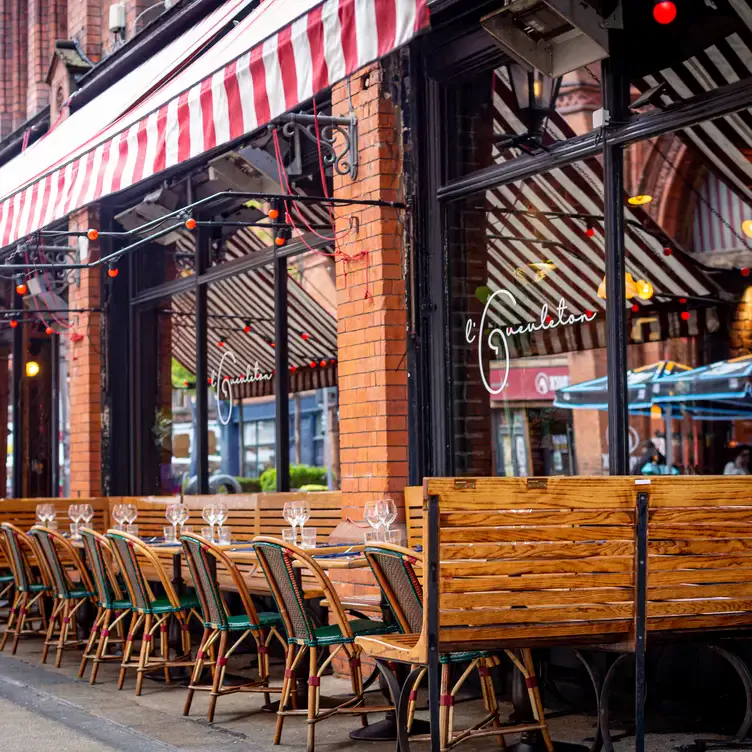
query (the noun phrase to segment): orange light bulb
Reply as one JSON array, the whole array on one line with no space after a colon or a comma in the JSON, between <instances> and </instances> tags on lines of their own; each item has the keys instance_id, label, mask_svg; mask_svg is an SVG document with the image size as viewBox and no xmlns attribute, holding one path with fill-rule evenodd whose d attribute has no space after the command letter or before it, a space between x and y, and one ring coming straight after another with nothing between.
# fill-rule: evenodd
<instances>
[{"instance_id":1,"label":"orange light bulb","mask_svg":"<svg viewBox=\"0 0 752 752\"><path fill-rule=\"evenodd\" d=\"M91 241L95 241L99 238L99 233L97 229L92 228L87 231L87 238Z\"/></svg>"},{"instance_id":2,"label":"orange light bulb","mask_svg":"<svg viewBox=\"0 0 752 752\"><path fill-rule=\"evenodd\" d=\"M197 222L195 218L189 217L185 222L185 227L189 230L193 230L197 227Z\"/></svg>"}]
</instances>

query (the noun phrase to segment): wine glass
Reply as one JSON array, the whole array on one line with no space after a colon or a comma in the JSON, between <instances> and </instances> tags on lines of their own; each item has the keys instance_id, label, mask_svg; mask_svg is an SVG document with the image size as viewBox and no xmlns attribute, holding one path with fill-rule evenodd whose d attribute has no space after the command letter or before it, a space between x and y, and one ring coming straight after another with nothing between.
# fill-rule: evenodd
<instances>
[{"instance_id":1,"label":"wine glass","mask_svg":"<svg viewBox=\"0 0 752 752\"><path fill-rule=\"evenodd\" d=\"M168 521L172 525L174 532L174 537L177 538L177 528L178 522L180 515L179 504L176 503L168 504L165 510L165 516Z\"/></svg>"},{"instance_id":2,"label":"wine glass","mask_svg":"<svg viewBox=\"0 0 752 752\"><path fill-rule=\"evenodd\" d=\"M112 508L112 517L115 521L115 530L123 530L124 514L124 504L115 504Z\"/></svg>"},{"instance_id":3,"label":"wine glass","mask_svg":"<svg viewBox=\"0 0 752 752\"><path fill-rule=\"evenodd\" d=\"M91 504L82 504L81 507L81 519L84 523L84 525L88 528L94 516L94 512L93 508Z\"/></svg>"},{"instance_id":4,"label":"wine glass","mask_svg":"<svg viewBox=\"0 0 752 752\"><path fill-rule=\"evenodd\" d=\"M216 512L216 521L220 529L220 531L224 524L228 517L228 508L226 503L220 500L219 500L214 503L214 505Z\"/></svg>"},{"instance_id":5,"label":"wine glass","mask_svg":"<svg viewBox=\"0 0 752 752\"><path fill-rule=\"evenodd\" d=\"M212 542L214 539L214 528L217 521L217 509L215 504L206 504L202 511L202 517L210 527Z\"/></svg>"},{"instance_id":6,"label":"wine glass","mask_svg":"<svg viewBox=\"0 0 752 752\"><path fill-rule=\"evenodd\" d=\"M135 521L137 517L138 511L136 504L125 504L125 521L128 525L132 525Z\"/></svg>"},{"instance_id":7,"label":"wine glass","mask_svg":"<svg viewBox=\"0 0 752 752\"><path fill-rule=\"evenodd\" d=\"M183 504L178 504L178 523L182 530L185 524L189 520L190 514L189 510L187 506Z\"/></svg>"},{"instance_id":8,"label":"wine glass","mask_svg":"<svg viewBox=\"0 0 752 752\"><path fill-rule=\"evenodd\" d=\"M397 516L397 510L396 505L393 499L389 498L384 499L380 509L381 513L380 523L384 528L384 540L387 540L388 536L387 533Z\"/></svg>"},{"instance_id":9,"label":"wine glass","mask_svg":"<svg viewBox=\"0 0 752 752\"><path fill-rule=\"evenodd\" d=\"M302 536L303 527L310 517L310 507L308 503L304 501L294 503L294 507L296 514L297 523L301 529L301 540Z\"/></svg>"},{"instance_id":10,"label":"wine glass","mask_svg":"<svg viewBox=\"0 0 752 752\"><path fill-rule=\"evenodd\" d=\"M78 529L80 520L82 516L82 505L74 504L68 506L68 515L72 522L70 529L72 539L79 539Z\"/></svg>"},{"instance_id":11,"label":"wine glass","mask_svg":"<svg viewBox=\"0 0 752 752\"><path fill-rule=\"evenodd\" d=\"M56 516L56 508L54 504L45 504L45 515L44 519L45 519L47 523L48 528L50 524L55 518Z\"/></svg>"},{"instance_id":12,"label":"wine glass","mask_svg":"<svg viewBox=\"0 0 752 752\"><path fill-rule=\"evenodd\" d=\"M297 518L295 510L295 503L287 501L283 507L283 519L289 524L293 531L293 542L296 542L296 534Z\"/></svg>"},{"instance_id":13,"label":"wine glass","mask_svg":"<svg viewBox=\"0 0 752 752\"><path fill-rule=\"evenodd\" d=\"M46 507L49 505L43 504L36 504L36 516L38 523L44 525L46 518Z\"/></svg>"},{"instance_id":14,"label":"wine glass","mask_svg":"<svg viewBox=\"0 0 752 752\"><path fill-rule=\"evenodd\" d=\"M365 504L363 512L363 519L374 529L376 538L378 541L378 531L382 514L383 502L375 500L371 500Z\"/></svg>"}]
</instances>

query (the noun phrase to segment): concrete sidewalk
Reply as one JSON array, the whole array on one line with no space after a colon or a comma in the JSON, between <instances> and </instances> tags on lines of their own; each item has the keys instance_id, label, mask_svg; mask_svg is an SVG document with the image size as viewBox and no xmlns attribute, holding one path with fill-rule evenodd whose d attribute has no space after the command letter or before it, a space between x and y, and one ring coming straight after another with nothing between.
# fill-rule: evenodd
<instances>
[{"instance_id":1,"label":"concrete sidewalk","mask_svg":"<svg viewBox=\"0 0 752 752\"><path fill-rule=\"evenodd\" d=\"M16 657L0 653L0 751L5 752L49 752L52 741L55 752L112 752L169 752L182 749L192 752L283 750L305 750L307 726L302 718L287 718L281 746L273 748L272 741L276 716L262 711L263 695L239 693L219 699L215 724L209 725L205 719L208 695L196 692L191 717L182 717L185 689L176 683L170 686L146 679L142 697L134 696L134 676L129 676L122 692L115 689L118 667L114 664L103 664L95 687L76 679L79 654L67 653L60 669L40 665L39 640L24 640ZM353 752L355 748L347 733L360 724L357 716L339 716L318 724L316 732L317 750ZM595 728L593 717L574 715L553 720L550 725L554 739L590 744ZM649 752L668 752L691 742L694 736L663 735L648 737ZM469 702L456 705L457 726L461 726L480 712L480 702ZM321 685L324 695L344 694L349 690L349 682L325 676ZM498 749L495 740L490 738L462 745L458 748L466 751ZM634 739L625 739L616 745L617 752L634 749ZM393 742L368 745L375 752L393 750ZM241 673L249 658L241 656L231 669ZM371 704L381 704L384 698L377 691L369 696ZM280 683L281 665L273 667L274 683ZM413 748L420 752L428 749L428 745L416 743ZM505 705L501 712L508 714L512 708ZM371 721L379 720L379 716L371 715Z\"/></svg>"}]
</instances>

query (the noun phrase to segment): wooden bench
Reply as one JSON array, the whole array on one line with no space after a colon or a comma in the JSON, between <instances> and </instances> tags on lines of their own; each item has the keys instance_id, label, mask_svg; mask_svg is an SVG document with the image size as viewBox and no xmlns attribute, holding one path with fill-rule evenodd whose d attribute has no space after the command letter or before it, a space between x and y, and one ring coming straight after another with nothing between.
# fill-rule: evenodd
<instances>
[{"instance_id":1,"label":"wooden bench","mask_svg":"<svg viewBox=\"0 0 752 752\"><path fill-rule=\"evenodd\" d=\"M440 748L439 654L467 651L579 644L607 644L630 650L635 646L636 603L635 554L635 486L632 478L564 478L536 479L488 478L460 479L427 479L424 486L423 550L426 569L424 618L421 633L358 638L357 642L383 666L391 661L429 667L429 702L432 724L432 744ZM399 699L400 712L406 712L404 698Z\"/></svg>"}]
</instances>

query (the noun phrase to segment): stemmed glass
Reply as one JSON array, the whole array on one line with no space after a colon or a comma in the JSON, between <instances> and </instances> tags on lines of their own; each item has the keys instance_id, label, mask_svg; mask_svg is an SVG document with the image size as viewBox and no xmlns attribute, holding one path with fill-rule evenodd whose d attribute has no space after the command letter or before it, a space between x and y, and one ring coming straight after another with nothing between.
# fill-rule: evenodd
<instances>
[{"instance_id":1,"label":"stemmed glass","mask_svg":"<svg viewBox=\"0 0 752 752\"><path fill-rule=\"evenodd\" d=\"M79 530L79 524L83 514L82 505L75 504L73 505L69 505L68 511L68 515L72 522L70 529L72 539L80 539Z\"/></svg>"},{"instance_id":2,"label":"stemmed glass","mask_svg":"<svg viewBox=\"0 0 752 752\"><path fill-rule=\"evenodd\" d=\"M55 504L41 504L37 505L36 510L37 516L41 525L49 527L51 522L55 518L56 512Z\"/></svg>"},{"instance_id":3,"label":"stemmed glass","mask_svg":"<svg viewBox=\"0 0 752 752\"><path fill-rule=\"evenodd\" d=\"M295 507L295 502L287 501L283 507L283 519L289 524L293 531L293 542L297 542L296 533L296 527L298 523L296 510Z\"/></svg>"},{"instance_id":4,"label":"stemmed glass","mask_svg":"<svg viewBox=\"0 0 752 752\"><path fill-rule=\"evenodd\" d=\"M112 508L112 517L115 521L115 529L123 531L123 523L125 520L125 504L115 504Z\"/></svg>"},{"instance_id":5,"label":"stemmed glass","mask_svg":"<svg viewBox=\"0 0 752 752\"><path fill-rule=\"evenodd\" d=\"M124 521L129 525L132 525L135 521L137 517L138 511L136 504L126 504L125 507Z\"/></svg>"},{"instance_id":6,"label":"stemmed glass","mask_svg":"<svg viewBox=\"0 0 752 752\"><path fill-rule=\"evenodd\" d=\"M377 500L371 500L365 504L363 512L363 519L375 530L374 534L377 541L379 538L379 527L382 519L384 506L383 501Z\"/></svg>"},{"instance_id":7,"label":"stemmed glass","mask_svg":"<svg viewBox=\"0 0 752 752\"><path fill-rule=\"evenodd\" d=\"M228 508L226 503L220 500L215 502L214 505L216 512L216 523L218 524L220 532L224 524L228 517ZM219 532L217 537L219 538Z\"/></svg>"},{"instance_id":8,"label":"stemmed glass","mask_svg":"<svg viewBox=\"0 0 752 752\"><path fill-rule=\"evenodd\" d=\"M202 511L202 517L207 523L210 526L212 543L214 540L214 528L217 522L218 516L217 518L218 511L215 504L206 504Z\"/></svg>"},{"instance_id":9,"label":"stemmed glass","mask_svg":"<svg viewBox=\"0 0 752 752\"><path fill-rule=\"evenodd\" d=\"M190 515L189 510L187 506L183 504L178 504L178 519L177 521L180 526L182 533L184 525L188 522Z\"/></svg>"},{"instance_id":10,"label":"stemmed glass","mask_svg":"<svg viewBox=\"0 0 752 752\"><path fill-rule=\"evenodd\" d=\"M94 516L94 511L92 505L88 504L80 505L81 509L81 519L86 527L88 528Z\"/></svg>"},{"instance_id":11,"label":"stemmed glass","mask_svg":"<svg viewBox=\"0 0 752 752\"><path fill-rule=\"evenodd\" d=\"M165 516L168 521L172 525L174 533L172 538L177 539L177 527L180 517L180 504L176 503L172 503L167 506L165 512Z\"/></svg>"},{"instance_id":12,"label":"stemmed glass","mask_svg":"<svg viewBox=\"0 0 752 752\"><path fill-rule=\"evenodd\" d=\"M300 527L301 531L301 541L302 539L303 527L310 517L310 507L308 503L304 501L299 502L295 502L294 507L297 523Z\"/></svg>"},{"instance_id":13,"label":"stemmed glass","mask_svg":"<svg viewBox=\"0 0 752 752\"><path fill-rule=\"evenodd\" d=\"M395 520L397 516L397 510L396 505L393 499L388 498L383 500L380 510L380 525L384 528L383 539L384 541L388 541L389 536L388 535L391 525Z\"/></svg>"}]
</instances>

